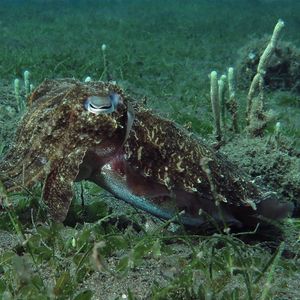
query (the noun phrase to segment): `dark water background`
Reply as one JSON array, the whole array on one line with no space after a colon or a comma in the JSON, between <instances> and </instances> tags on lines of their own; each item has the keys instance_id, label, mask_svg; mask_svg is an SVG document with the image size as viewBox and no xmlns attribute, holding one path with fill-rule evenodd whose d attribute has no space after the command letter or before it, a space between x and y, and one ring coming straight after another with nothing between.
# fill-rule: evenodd
<instances>
[{"instance_id":1,"label":"dark water background","mask_svg":"<svg viewBox=\"0 0 300 300\"><path fill-rule=\"evenodd\" d=\"M253 1L249 0L181 1L172 0L160 1L118 1L114 0L110 1L8 1L2 0L0 7L1 32L0 37L0 76L7 79L20 76L25 69L30 68L40 78L46 77L69 76L84 77L88 71L93 75L97 68L96 63L92 69L91 63L94 58L101 56L100 46L103 42L109 46L108 52L111 63L116 69L126 63L128 71L126 78L135 81L137 73L157 76L147 64L151 62L154 68L157 60L163 59L167 65L161 67L160 73L168 73L168 64L184 65L177 72L186 75L188 68L191 76L197 71L206 74L216 68L219 72L236 63L237 51L252 38L271 33L278 19L282 18L286 23L283 39L299 45L300 1ZM67 58L66 62L55 68L55 66ZM119 78L121 74L116 74L115 79Z\"/></svg>"}]
</instances>

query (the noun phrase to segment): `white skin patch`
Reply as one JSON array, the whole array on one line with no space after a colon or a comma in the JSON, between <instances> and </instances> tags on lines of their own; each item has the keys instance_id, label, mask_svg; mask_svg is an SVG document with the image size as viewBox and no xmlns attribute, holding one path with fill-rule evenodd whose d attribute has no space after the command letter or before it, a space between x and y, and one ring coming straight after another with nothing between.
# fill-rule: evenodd
<instances>
[{"instance_id":1,"label":"white skin patch","mask_svg":"<svg viewBox=\"0 0 300 300\"><path fill-rule=\"evenodd\" d=\"M142 152L143 147L142 146L138 148L137 153L137 157L139 161L141 160Z\"/></svg>"},{"instance_id":2,"label":"white skin patch","mask_svg":"<svg viewBox=\"0 0 300 300\"><path fill-rule=\"evenodd\" d=\"M164 180L163 181L168 189L170 188L170 183L171 181L169 177L168 178L168 174L167 171L164 175Z\"/></svg>"},{"instance_id":3,"label":"white skin patch","mask_svg":"<svg viewBox=\"0 0 300 300\"><path fill-rule=\"evenodd\" d=\"M108 162L108 164L105 164L102 168L102 170L111 170L111 166Z\"/></svg>"},{"instance_id":4,"label":"white skin patch","mask_svg":"<svg viewBox=\"0 0 300 300\"><path fill-rule=\"evenodd\" d=\"M185 169L181 167L182 161L181 157L179 155L178 158L179 160L176 164L176 168L179 172L183 172Z\"/></svg>"}]
</instances>

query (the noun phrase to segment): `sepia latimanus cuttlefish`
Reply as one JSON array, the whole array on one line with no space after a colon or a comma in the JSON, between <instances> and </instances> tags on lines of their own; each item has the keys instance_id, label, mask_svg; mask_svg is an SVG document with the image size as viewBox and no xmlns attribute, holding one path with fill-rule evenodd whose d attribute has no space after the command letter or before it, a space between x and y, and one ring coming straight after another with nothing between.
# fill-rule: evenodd
<instances>
[{"instance_id":1,"label":"sepia latimanus cuttlefish","mask_svg":"<svg viewBox=\"0 0 300 300\"><path fill-rule=\"evenodd\" d=\"M101 82L91 82L85 83L72 79L46 80L34 91L29 100L30 105L18 128L15 140L7 154L0 163L0 177L7 191L28 187L39 181L43 182L43 199L48 207L51 217L57 221L64 221L73 197L72 185L75 181L88 180L97 184L119 198L158 217L165 219L173 218L186 225L201 227L211 221L240 228L258 222L260 216L272 219L280 219L288 215L291 209L290 205L280 203L272 198L269 193L262 192L253 182L245 177L240 170L221 155L217 153L200 139L173 122L161 117L132 99L121 88L114 84Z\"/></svg>"}]
</instances>

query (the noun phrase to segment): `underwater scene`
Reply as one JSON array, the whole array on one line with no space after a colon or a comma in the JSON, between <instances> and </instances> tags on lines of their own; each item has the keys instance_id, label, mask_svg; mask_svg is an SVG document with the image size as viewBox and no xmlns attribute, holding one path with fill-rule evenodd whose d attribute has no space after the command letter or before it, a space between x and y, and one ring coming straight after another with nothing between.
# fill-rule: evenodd
<instances>
[{"instance_id":1,"label":"underwater scene","mask_svg":"<svg viewBox=\"0 0 300 300\"><path fill-rule=\"evenodd\" d=\"M167 300L260 299L300 299L300 1L293 0L72 0L0 0L0 299L136 300L141 299Z\"/></svg>"}]
</instances>

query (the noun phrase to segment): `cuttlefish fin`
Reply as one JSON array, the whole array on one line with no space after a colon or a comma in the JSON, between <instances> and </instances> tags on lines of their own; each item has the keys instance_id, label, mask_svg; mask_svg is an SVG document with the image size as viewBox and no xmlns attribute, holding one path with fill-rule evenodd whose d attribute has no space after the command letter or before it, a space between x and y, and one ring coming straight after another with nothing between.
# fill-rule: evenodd
<instances>
[{"instance_id":1,"label":"cuttlefish fin","mask_svg":"<svg viewBox=\"0 0 300 300\"><path fill-rule=\"evenodd\" d=\"M43 199L48 208L49 213L52 219L59 222L63 222L66 217L71 203L74 195L73 190L73 185L76 178L79 172L79 167L82 162L84 156L86 152L86 149L82 149L81 151L77 151L68 155L61 160L57 160L52 163L50 172L46 178L43 190Z\"/></svg>"}]
</instances>

